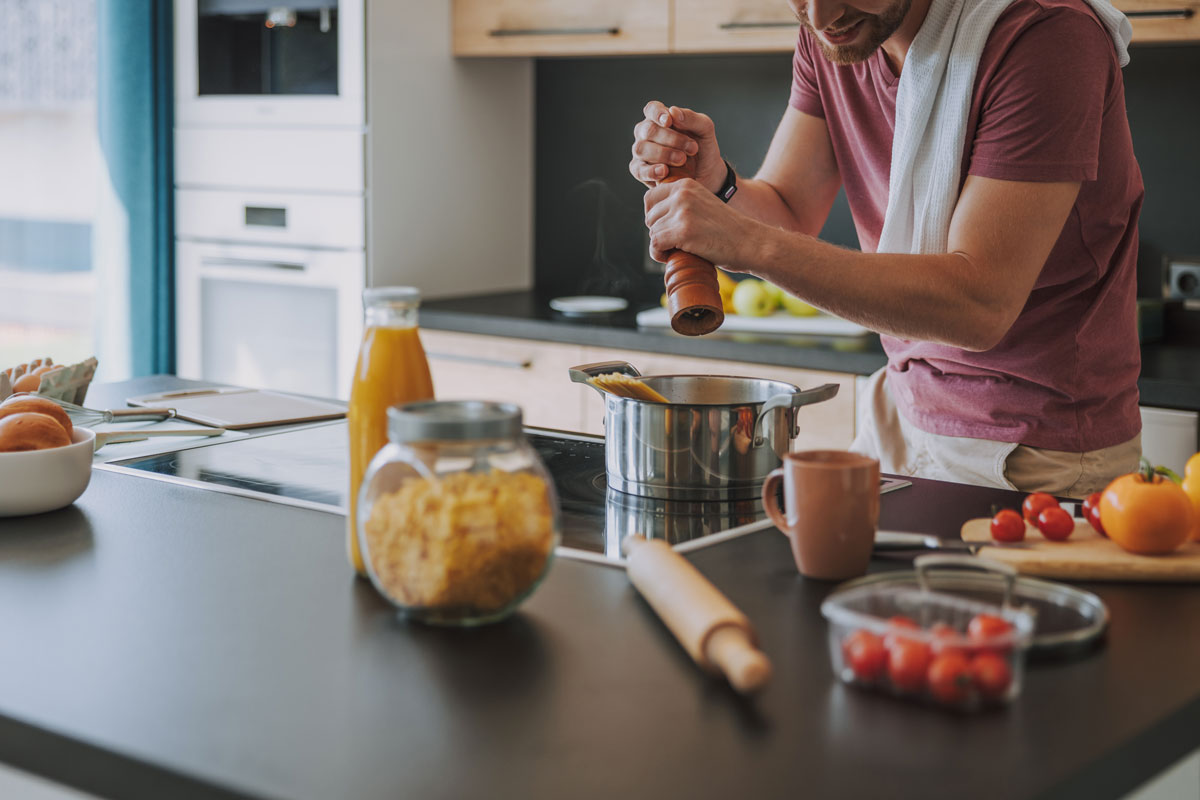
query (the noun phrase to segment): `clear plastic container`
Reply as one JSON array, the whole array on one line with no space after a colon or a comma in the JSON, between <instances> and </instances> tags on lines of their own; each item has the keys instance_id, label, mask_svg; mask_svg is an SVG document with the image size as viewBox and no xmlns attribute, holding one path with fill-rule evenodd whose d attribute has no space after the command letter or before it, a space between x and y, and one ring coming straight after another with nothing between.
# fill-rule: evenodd
<instances>
[{"instance_id":1,"label":"clear plastic container","mask_svg":"<svg viewBox=\"0 0 1200 800\"><path fill-rule=\"evenodd\" d=\"M1034 616L1027 608L990 604L923 588L865 584L832 593L822 605L822 612L829 622L828 641L834 674L845 683L915 701L963 711L972 711L1008 703L1020 695L1023 684L1025 661L1034 630ZM938 556L918 558L918 572L938 563ZM896 622L895 617L904 617L916 624L912 629ZM991 627L1005 630L986 633L990 621ZM981 616L988 619L972 625Z\"/></svg>"},{"instance_id":2,"label":"clear plastic container","mask_svg":"<svg viewBox=\"0 0 1200 800\"><path fill-rule=\"evenodd\" d=\"M364 477L358 501L358 538L368 575L377 589L411 619L439 625L475 625L499 620L512 612L538 585L549 568L560 537L559 509L551 478L523 433L520 410L516 405L473 401L435 401L392 407L388 412L388 442L373 459Z\"/></svg>"}]
</instances>

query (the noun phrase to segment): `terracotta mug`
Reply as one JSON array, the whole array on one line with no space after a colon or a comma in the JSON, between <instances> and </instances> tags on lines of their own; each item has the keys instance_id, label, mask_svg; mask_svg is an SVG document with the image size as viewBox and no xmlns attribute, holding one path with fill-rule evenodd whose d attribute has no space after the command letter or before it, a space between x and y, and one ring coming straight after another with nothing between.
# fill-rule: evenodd
<instances>
[{"instance_id":1,"label":"terracotta mug","mask_svg":"<svg viewBox=\"0 0 1200 800\"><path fill-rule=\"evenodd\" d=\"M788 453L784 456L783 465L769 474L763 485L763 504L772 521L790 539L795 563L800 573L806 577L827 580L843 580L865 574L871 556L879 511L880 466L876 459L847 451L817 450ZM781 481L786 512L780 509L777 498Z\"/></svg>"}]
</instances>

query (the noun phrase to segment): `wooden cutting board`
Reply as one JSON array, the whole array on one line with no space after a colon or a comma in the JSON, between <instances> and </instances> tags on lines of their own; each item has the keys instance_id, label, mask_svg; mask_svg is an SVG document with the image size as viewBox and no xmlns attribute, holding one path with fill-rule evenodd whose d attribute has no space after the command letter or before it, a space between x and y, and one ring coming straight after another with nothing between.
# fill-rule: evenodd
<instances>
[{"instance_id":1,"label":"wooden cutting board","mask_svg":"<svg viewBox=\"0 0 1200 800\"><path fill-rule=\"evenodd\" d=\"M1172 554L1160 556L1147 556L1128 553L1093 530L1087 522L1077 519L1075 530L1066 542L1047 541L1035 527L1027 525L1024 548L983 547L977 556L1011 565L1024 574L1050 578L1079 580L1146 582L1200 582L1200 542L1190 542ZM962 540L972 542L990 542L990 519L971 519L961 529Z\"/></svg>"}]
</instances>

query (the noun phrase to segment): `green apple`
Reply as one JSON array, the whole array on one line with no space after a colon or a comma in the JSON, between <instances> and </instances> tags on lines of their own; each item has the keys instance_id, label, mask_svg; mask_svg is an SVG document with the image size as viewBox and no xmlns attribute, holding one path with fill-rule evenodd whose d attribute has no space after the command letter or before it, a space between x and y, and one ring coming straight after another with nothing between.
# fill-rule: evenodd
<instances>
[{"instance_id":1,"label":"green apple","mask_svg":"<svg viewBox=\"0 0 1200 800\"><path fill-rule=\"evenodd\" d=\"M745 316L759 317L768 315L773 312L776 306L775 300L762 281L751 279L747 279L740 282L733 292L731 302L737 314Z\"/></svg>"},{"instance_id":2,"label":"green apple","mask_svg":"<svg viewBox=\"0 0 1200 800\"><path fill-rule=\"evenodd\" d=\"M782 300L782 304L785 310L795 316L815 316L820 313L819 309L792 295L784 293Z\"/></svg>"},{"instance_id":3,"label":"green apple","mask_svg":"<svg viewBox=\"0 0 1200 800\"><path fill-rule=\"evenodd\" d=\"M786 294L783 289L773 284L766 281L762 281L768 291L774 299L774 304L776 308L780 307Z\"/></svg>"}]
</instances>

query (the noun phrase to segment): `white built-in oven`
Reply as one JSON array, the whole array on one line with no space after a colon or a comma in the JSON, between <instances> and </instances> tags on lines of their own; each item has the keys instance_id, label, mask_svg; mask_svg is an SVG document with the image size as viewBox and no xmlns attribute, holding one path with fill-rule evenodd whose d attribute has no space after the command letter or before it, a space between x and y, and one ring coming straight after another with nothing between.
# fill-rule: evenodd
<instances>
[{"instance_id":1,"label":"white built-in oven","mask_svg":"<svg viewBox=\"0 0 1200 800\"><path fill-rule=\"evenodd\" d=\"M320 126L361 125L364 121L364 49L363 0L176 0L176 125L309 125Z\"/></svg>"},{"instance_id":2,"label":"white built-in oven","mask_svg":"<svg viewBox=\"0 0 1200 800\"><path fill-rule=\"evenodd\" d=\"M180 376L217 382L347 398L361 333L361 297L365 276L362 198L244 191L178 190L177 195L176 275L177 371Z\"/></svg>"}]
</instances>

